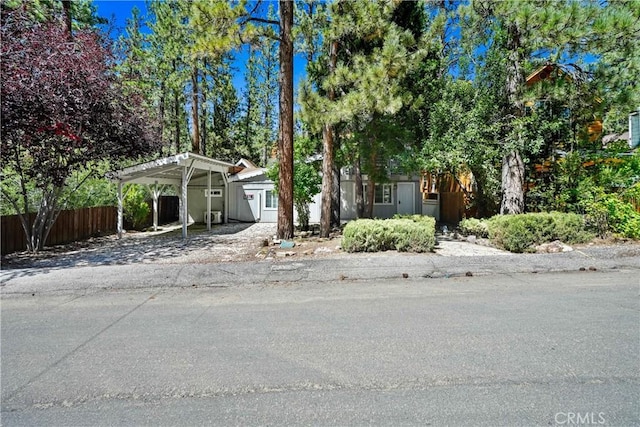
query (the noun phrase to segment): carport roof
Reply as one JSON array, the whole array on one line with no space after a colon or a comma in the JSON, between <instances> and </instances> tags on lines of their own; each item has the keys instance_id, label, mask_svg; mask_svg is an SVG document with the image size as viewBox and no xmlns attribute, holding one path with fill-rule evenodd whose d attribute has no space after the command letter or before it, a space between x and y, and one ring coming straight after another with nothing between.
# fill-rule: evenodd
<instances>
[{"instance_id":1,"label":"carport roof","mask_svg":"<svg viewBox=\"0 0 640 427\"><path fill-rule=\"evenodd\" d=\"M163 158L140 164L115 171L111 171L106 174L107 178L124 183L151 184L168 184L179 185L182 179L182 174L185 167L190 169L193 168L193 178L205 176L209 171L221 173L227 175L235 168L233 164L203 156L195 153L187 152Z\"/></svg>"}]
</instances>

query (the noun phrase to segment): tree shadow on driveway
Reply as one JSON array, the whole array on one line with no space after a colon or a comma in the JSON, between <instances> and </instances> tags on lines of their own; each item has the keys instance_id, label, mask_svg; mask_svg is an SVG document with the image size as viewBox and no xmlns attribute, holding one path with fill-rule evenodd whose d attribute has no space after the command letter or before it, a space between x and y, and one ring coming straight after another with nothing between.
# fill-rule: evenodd
<instances>
[{"instance_id":1,"label":"tree shadow on driveway","mask_svg":"<svg viewBox=\"0 0 640 427\"><path fill-rule=\"evenodd\" d=\"M125 233L120 240L114 235L96 238L70 244L52 247L35 254L21 252L7 255L2 258L2 270L27 269L47 269L86 266L115 265L145 263L196 263L240 261L251 258L261 246L263 241L275 233L275 224L263 224L234 223L214 225L209 232L204 225L194 224L189 226L188 237L182 240L181 227L174 226L158 232Z\"/></svg>"}]
</instances>

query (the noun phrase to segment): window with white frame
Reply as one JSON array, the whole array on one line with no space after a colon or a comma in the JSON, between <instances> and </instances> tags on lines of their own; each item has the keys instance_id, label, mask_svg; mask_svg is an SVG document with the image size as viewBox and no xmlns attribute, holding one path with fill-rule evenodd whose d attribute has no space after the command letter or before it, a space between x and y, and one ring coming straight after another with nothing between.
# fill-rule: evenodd
<instances>
[{"instance_id":1,"label":"window with white frame","mask_svg":"<svg viewBox=\"0 0 640 427\"><path fill-rule=\"evenodd\" d=\"M268 209L277 209L278 207L278 198L277 193L273 190L266 190L265 193L265 208Z\"/></svg>"},{"instance_id":2,"label":"window with white frame","mask_svg":"<svg viewBox=\"0 0 640 427\"><path fill-rule=\"evenodd\" d=\"M223 193L222 194L222 189L218 188L214 188L210 190L204 189L205 197L208 195L210 197L218 198L222 197Z\"/></svg>"},{"instance_id":3,"label":"window with white frame","mask_svg":"<svg viewBox=\"0 0 640 427\"><path fill-rule=\"evenodd\" d=\"M375 184L374 203L376 205L393 205L393 194L392 190L393 188L393 184ZM368 200L368 193L367 188L368 184L363 184L364 200L365 205Z\"/></svg>"}]
</instances>

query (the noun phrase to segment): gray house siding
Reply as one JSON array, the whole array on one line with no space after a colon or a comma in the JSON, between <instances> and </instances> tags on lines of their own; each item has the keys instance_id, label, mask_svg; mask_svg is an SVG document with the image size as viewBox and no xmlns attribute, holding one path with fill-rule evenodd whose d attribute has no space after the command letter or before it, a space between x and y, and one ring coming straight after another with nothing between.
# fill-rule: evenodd
<instances>
[{"instance_id":1,"label":"gray house siding","mask_svg":"<svg viewBox=\"0 0 640 427\"><path fill-rule=\"evenodd\" d=\"M392 176L389 183L381 184L389 186L391 199L388 203L374 203L373 210L373 216L376 218L390 218L399 213L406 214L422 214L422 195L420 191L420 185L419 178L411 179L405 176ZM355 186L355 181L349 177L343 177L341 184L341 219L346 220L356 219ZM365 176L362 183L366 186L368 183Z\"/></svg>"},{"instance_id":2,"label":"gray house siding","mask_svg":"<svg viewBox=\"0 0 640 427\"><path fill-rule=\"evenodd\" d=\"M277 208L270 208L266 205L267 191L274 191L274 184L262 174L251 178L233 181L229 185L230 196L229 205L229 219L243 221L277 222ZM373 210L373 216L377 218L390 218L398 213L409 214L422 214L422 194L420 190L420 182L418 177L402 176L392 176L390 182L382 184L388 186L386 203L375 203ZM341 182L341 220L351 220L356 218L355 189L355 181L352 176L343 175ZM321 202L321 195L317 194L310 206L310 222L315 223L320 222ZM294 219L297 223L297 212L294 211ZM366 176L363 183L367 184Z\"/></svg>"},{"instance_id":3,"label":"gray house siding","mask_svg":"<svg viewBox=\"0 0 640 427\"><path fill-rule=\"evenodd\" d=\"M259 176L252 180L248 180L229 183L230 193L230 199L229 214L230 220L234 220L252 222L277 222L277 208L267 207L267 192L274 192L274 183L268 180L264 180L264 176Z\"/></svg>"}]
</instances>

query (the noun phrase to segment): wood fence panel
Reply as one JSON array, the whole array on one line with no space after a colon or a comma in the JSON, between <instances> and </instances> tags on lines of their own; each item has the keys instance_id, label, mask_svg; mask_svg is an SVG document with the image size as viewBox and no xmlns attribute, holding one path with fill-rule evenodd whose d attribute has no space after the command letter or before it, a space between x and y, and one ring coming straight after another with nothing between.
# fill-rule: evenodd
<instances>
[{"instance_id":1,"label":"wood fence panel","mask_svg":"<svg viewBox=\"0 0 640 427\"><path fill-rule=\"evenodd\" d=\"M23 250L26 248L26 243L22 226L19 218L16 214L15 216L2 216L0 225L1 227L1 250L2 254Z\"/></svg>"},{"instance_id":2,"label":"wood fence panel","mask_svg":"<svg viewBox=\"0 0 640 427\"><path fill-rule=\"evenodd\" d=\"M176 221L178 221L179 217L179 200L177 196L160 196L158 202L158 218L159 224L164 224Z\"/></svg>"},{"instance_id":3,"label":"wood fence panel","mask_svg":"<svg viewBox=\"0 0 640 427\"><path fill-rule=\"evenodd\" d=\"M462 220L465 210L464 193L460 192L444 192L440 194L440 221L445 223L456 224Z\"/></svg>"},{"instance_id":4,"label":"wood fence panel","mask_svg":"<svg viewBox=\"0 0 640 427\"><path fill-rule=\"evenodd\" d=\"M112 234L116 232L117 218L117 208L109 206L61 211L48 236L45 246L49 246L68 243L85 239L91 237ZM26 239L18 215L1 216L1 231L1 253L6 254L26 250ZM30 221L35 220L35 214L30 214Z\"/></svg>"}]
</instances>

